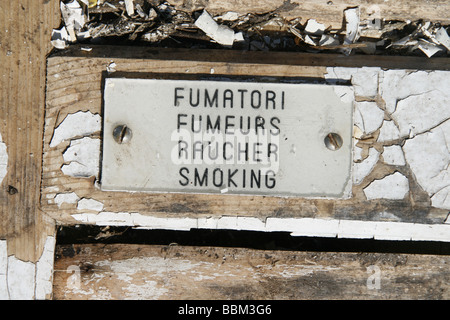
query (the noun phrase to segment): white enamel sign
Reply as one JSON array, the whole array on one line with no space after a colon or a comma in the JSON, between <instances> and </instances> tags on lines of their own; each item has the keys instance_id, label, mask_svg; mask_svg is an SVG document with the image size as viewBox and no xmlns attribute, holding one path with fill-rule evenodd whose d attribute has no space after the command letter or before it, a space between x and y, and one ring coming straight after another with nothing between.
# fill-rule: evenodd
<instances>
[{"instance_id":1,"label":"white enamel sign","mask_svg":"<svg viewBox=\"0 0 450 320\"><path fill-rule=\"evenodd\" d=\"M347 198L351 189L352 136L352 92L349 87L314 84L220 81L107 78L105 82L101 183L102 190L113 191L197 193L290 196L314 198Z\"/></svg>"}]
</instances>

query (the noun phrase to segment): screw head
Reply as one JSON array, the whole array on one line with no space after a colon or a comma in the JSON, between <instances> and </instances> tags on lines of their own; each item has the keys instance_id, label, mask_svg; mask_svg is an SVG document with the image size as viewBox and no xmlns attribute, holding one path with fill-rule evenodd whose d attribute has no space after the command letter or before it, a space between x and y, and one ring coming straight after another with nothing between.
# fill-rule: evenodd
<instances>
[{"instance_id":1,"label":"screw head","mask_svg":"<svg viewBox=\"0 0 450 320\"><path fill-rule=\"evenodd\" d=\"M324 142L326 147L330 150L335 151L341 148L343 144L343 142L342 138L339 134L335 133L330 133L325 137Z\"/></svg>"},{"instance_id":2,"label":"screw head","mask_svg":"<svg viewBox=\"0 0 450 320\"><path fill-rule=\"evenodd\" d=\"M129 128L125 125L119 125L115 127L113 131L113 137L115 141L119 144L122 144L127 143L131 140L132 134L132 132L130 128Z\"/></svg>"}]
</instances>

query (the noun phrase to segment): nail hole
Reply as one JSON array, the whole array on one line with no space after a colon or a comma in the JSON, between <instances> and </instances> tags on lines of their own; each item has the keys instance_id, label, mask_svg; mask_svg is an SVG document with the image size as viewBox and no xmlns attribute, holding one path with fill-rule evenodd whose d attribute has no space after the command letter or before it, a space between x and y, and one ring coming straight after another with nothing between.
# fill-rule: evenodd
<instances>
[{"instance_id":1,"label":"nail hole","mask_svg":"<svg viewBox=\"0 0 450 320\"><path fill-rule=\"evenodd\" d=\"M18 189L10 185L7 188L7 190L8 194L13 195L18 193Z\"/></svg>"},{"instance_id":2,"label":"nail hole","mask_svg":"<svg viewBox=\"0 0 450 320\"><path fill-rule=\"evenodd\" d=\"M113 137L116 142L120 144L126 143L130 141L132 136L132 132L130 128L129 128L125 125L119 125L115 127L113 131Z\"/></svg>"},{"instance_id":3,"label":"nail hole","mask_svg":"<svg viewBox=\"0 0 450 320\"><path fill-rule=\"evenodd\" d=\"M342 138L339 134L335 133L330 133L325 137L324 142L327 148L333 151L340 149L342 146L343 142Z\"/></svg>"}]
</instances>

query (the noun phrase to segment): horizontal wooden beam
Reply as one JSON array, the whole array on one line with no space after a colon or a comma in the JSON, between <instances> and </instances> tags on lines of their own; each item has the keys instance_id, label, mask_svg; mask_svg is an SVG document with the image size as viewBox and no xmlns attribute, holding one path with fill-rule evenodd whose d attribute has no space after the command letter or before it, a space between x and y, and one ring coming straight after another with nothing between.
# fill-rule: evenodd
<instances>
[{"instance_id":1,"label":"horizontal wooden beam","mask_svg":"<svg viewBox=\"0 0 450 320\"><path fill-rule=\"evenodd\" d=\"M269 52L216 49L199 49L195 50L183 48L163 48L147 46L129 47L108 45L96 46L89 46L92 50L88 51L82 50L83 45L72 45L68 49L55 52L49 59L49 65L52 69L69 58L82 58L89 59L94 58L113 59L140 59L174 61L185 61L208 62L242 64L275 65L306 66L310 68L327 67L377 67L389 69L434 70L450 70L450 57L435 57L431 59L425 57L403 56L373 55L355 55L347 56L343 54L327 53ZM75 60L79 68L87 65L88 61Z\"/></svg>"},{"instance_id":2,"label":"horizontal wooden beam","mask_svg":"<svg viewBox=\"0 0 450 320\"><path fill-rule=\"evenodd\" d=\"M303 252L289 251L270 251L235 248L133 245L119 244L87 244L57 246L54 277L54 299L60 300L71 299L166 299L174 300L207 299L256 299L260 300L333 299L450 299L450 285L449 256L372 253Z\"/></svg>"},{"instance_id":3,"label":"horizontal wooden beam","mask_svg":"<svg viewBox=\"0 0 450 320\"><path fill-rule=\"evenodd\" d=\"M259 14L272 12L277 13L288 20L297 18L301 18L303 23L309 19L315 19L319 22L336 29L340 29L343 25L344 14L344 10L351 7L359 7L361 12L361 20L370 20L376 18L387 20L400 20L404 21L409 20L420 20L438 22L445 24L450 23L450 15L448 14L450 7L450 3L445 0L420 1L408 0L395 1L373 0L335 0L331 1L327 0L292 0L288 1L284 0L248 0L244 1L228 0L212 0L208 1L200 0L168 0L169 3L175 6L178 10L191 11L205 9L213 15L219 15L231 11L243 15L249 13Z\"/></svg>"}]
</instances>

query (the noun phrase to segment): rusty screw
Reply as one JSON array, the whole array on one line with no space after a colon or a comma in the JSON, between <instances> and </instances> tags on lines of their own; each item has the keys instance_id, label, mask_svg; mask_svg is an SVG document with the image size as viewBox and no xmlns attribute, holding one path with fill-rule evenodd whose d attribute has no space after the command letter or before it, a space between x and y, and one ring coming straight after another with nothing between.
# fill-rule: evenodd
<instances>
[{"instance_id":1,"label":"rusty screw","mask_svg":"<svg viewBox=\"0 0 450 320\"><path fill-rule=\"evenodd\" d=\"M125 125L119 125L115 127L113 131L113 137L115 141L119 144L123 144L128 142L130 141L132 136L132 132L130 128L129 128Z\"/></svg>"},{"instance_id":2,"label":"rusty screw","mask_svg":"<svg viewBox=\"0 0 450 320\"><path fill-rule=\"evenodd\" d=\"M328 149L335 151L341 148L343 143L343 141L340 135L336 133L330 133L325 137L324 142L325 144Z\"/></svg>"}]
</instances>

